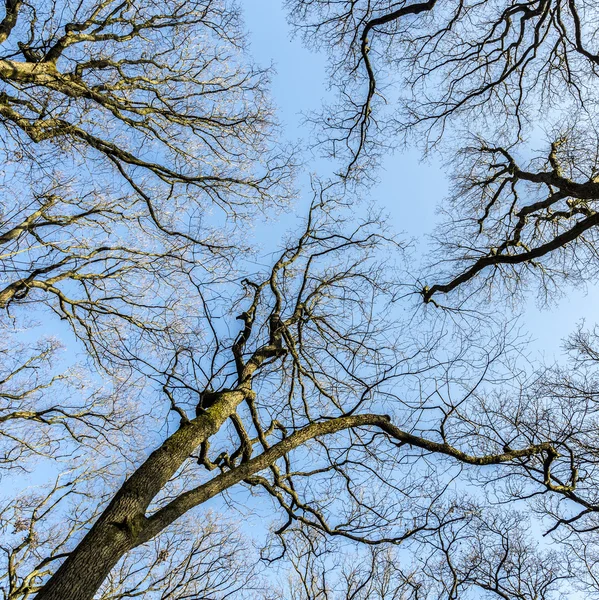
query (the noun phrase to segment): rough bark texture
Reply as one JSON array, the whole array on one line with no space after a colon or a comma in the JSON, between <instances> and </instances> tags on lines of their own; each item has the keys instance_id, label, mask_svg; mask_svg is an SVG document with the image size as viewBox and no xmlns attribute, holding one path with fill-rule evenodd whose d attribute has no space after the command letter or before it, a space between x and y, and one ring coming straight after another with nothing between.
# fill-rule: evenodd
<instances>
[{"instance_id":1,"label":"rough bark texture","mask_svg":"<svg viewBox=\"0 0 599 600\"><path fill-rule=\"evenodd\" d=\"M147 520L145 514L150 502L201 442L217 431L226 419L245 396L243 391L223 392L219 401L204 414L184 424L156 450L148 458L124 484L93 527L35 598L39 600L91 600L110 571L127 551L133 548Z\"/></svg>"}]
</instances>

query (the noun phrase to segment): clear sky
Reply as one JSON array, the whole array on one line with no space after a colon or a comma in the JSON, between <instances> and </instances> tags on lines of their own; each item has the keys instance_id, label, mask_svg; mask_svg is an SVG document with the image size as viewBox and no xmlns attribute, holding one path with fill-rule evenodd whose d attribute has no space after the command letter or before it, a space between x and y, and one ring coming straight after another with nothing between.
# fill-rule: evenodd
<instances>
[{"instance_id":1,"label":"clear sky","mask_svg":"<svg viewBox=\"0 0 599 600\"><path fill-rule=\"evenodd\" d=\"M309 138L310 130L303 123L302 114L318 109L327 95L326 55L306 49L299 37L292 38L292 32L287 22L282 0L246 0L242 5L250 37L252 54L262 66L274 65L276 73L273 78L272 91L275 105L286 136L291 140ZM380 183L366 192L389 214L392 226L398 232L405 232L408 237L418 237L421 250L426 249L427 237L437 223L436 208L448 193L448 183L440 163L440 157L433 157L422 163L419 151L405 151L388 157L377 175ZM555 306L539 308L534 298L527 303L522 322L535 341L533 353L540 353L548 360L559 356L562 339L574 330L577 323L585 318L587 325L593 325L599 318L599 286L591 286L587 290L571 289ZM316 156L308 168L317 173L327 173L330 167ZM280 225L283 230L288 226L284 219Z\"/></svg>"}]
</instances>

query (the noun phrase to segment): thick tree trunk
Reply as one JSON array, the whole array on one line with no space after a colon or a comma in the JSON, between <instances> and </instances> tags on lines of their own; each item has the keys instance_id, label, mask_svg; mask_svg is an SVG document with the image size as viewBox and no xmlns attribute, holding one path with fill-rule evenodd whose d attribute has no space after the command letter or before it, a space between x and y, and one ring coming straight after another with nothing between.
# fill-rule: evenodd
<instances>
[{"instance_id":1,"label":"thick tree trunk","mask_svg":"<svg viewBox=\"0 0 599 600\"><path fill-rule=\"evenodd\" d=\"M47 582L36 596L34 600L91 600L110 571L125 554L139 543L140 535L147 523L146 512L152 500L198 446L202 442L217 431L247 395L248 389L222 391L215 404L203 414L190 421L186 422L157 449L148 458L123 485L98 520L53 576Z\"/></svg>"},{"instance_id":2,"label":"thick tree trunk","mask_svg":"<svg viewBox=\"0 0 599 600\"><path fill-rule=\"evenodd\" d=\"M92 600L96 593L111 570L125 553L132 547L130 535L128 531L121 529L115 524L104 522L95 526L37 595L35 600Z\"/></svg>"}]
</instances>

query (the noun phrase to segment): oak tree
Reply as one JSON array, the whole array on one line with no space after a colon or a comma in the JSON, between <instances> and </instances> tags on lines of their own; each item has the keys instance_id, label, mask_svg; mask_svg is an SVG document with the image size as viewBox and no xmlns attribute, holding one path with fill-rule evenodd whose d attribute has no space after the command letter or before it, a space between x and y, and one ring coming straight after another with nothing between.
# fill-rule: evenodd
<instances>
[{"instance_id":1,"label":"oak tree","mask_svg":"<svg viewBox=\"0 0 599 600\"><path fill-rule=\"evenodd\" d=\"M596 138L591 135L597 58L592 50L596 9L589 3L570 0L421 2L289 0L290 17L314 46L328 48L339 102L314 120L319 141L343 160L337 180L313 183L311 204L301 224L257 267L248 225L254 215L292 200L293 154L281 146L267 96L268 73L251 64L237 7L223 0L180 2L98 0L41 2L6 0L0 30L0 112L4 156L1 249L3 329L0 434L2 467L10 473L50 457L59 465L65 455L73 468L43 492L22 494L1 510L4 597L47 600L204 595L381 598L463 597L467 594L526 599L558 597L574 585L596 594L597 462L597 332L581 329L568 341L571 365L525 365L515 329L485 311L486 300L521 291L536 274L548 296L573 277L589 277L595 257ZM436 235L442 262L414 274L415 261L375 208L359 205L349 186L400 136L424 135L426 148L450 147L467 126L472 132L450 166L455 182L449 216ZM242 506L242 489L272 511L275 527L262 555L264 564L286 558L295 574L282 592L258 582L247 547L222 518L201 511L215 497ZM558 100L588 116L549 139L546 155L532 158L523 145L537 115L553 118ZM39 335L36 317L85 355L75 364L48 363L58 344ZM540 528L554 548L538 548L528 530Z\"/></svg>"}]
</instances>

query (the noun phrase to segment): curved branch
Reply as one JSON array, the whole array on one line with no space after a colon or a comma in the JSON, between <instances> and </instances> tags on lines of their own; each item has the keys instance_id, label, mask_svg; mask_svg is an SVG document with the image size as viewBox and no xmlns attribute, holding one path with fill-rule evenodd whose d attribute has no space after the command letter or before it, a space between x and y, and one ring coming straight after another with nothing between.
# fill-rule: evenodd
<instances>
[{"instance_id":1,"label":"curved branch","mask_svg":"<svg viewBox=\"0 0 599 600\"><path fill-rule=\"evenodd\" d=\"M363 414L362 415L346 416L311 424L285 438L258 456L242 464L235 469L219 475L210 481L183 494L146 519L145 524L135 544L140 545L151 539L170 524L191 509L205 502L223 491L268 467L294 449L317 437L331 434L358 427L377 427L402 445L406 444L426 451L445 455L467 464L482 466L494 465L546 453L554 457L556 453L549 442L533 445L523 449L506 451L500 454L473 456L445 443L436 442L410 434L393 425L387 415Z\"/></svg>"}]
</instances>

